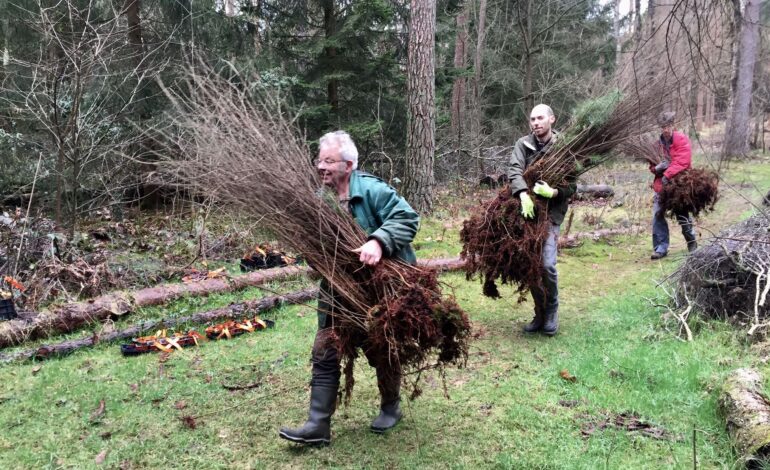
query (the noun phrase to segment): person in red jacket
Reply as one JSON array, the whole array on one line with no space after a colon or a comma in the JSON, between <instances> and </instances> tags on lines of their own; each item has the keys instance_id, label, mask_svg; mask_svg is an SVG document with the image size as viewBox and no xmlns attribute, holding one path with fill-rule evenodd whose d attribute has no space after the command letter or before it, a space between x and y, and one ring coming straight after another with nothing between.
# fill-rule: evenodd
<instances>
[{"instance_id":1,"label":"person in red jacket","mask_svg":"<svg viewBox=\"0 0 770 470\"><path fill-rule=\"evenodd\" d=\"M683 133L674 130L675 112L665 111L658 116L658 124L661 128L659 146L664 158L658 165L650 165L650 170L655 176L653 183L654 192L652 230L653 252L651 259L656 260L664 257L668 254L669 242L669 230L664 211L659 205L659 194L665 185L672 184L672 178L679 173L691 167L691 145L688 137ZM690 252L697 248L696 235L693 229L693 222L688 213L675 214Z\"/></svg>"}]
</instances>

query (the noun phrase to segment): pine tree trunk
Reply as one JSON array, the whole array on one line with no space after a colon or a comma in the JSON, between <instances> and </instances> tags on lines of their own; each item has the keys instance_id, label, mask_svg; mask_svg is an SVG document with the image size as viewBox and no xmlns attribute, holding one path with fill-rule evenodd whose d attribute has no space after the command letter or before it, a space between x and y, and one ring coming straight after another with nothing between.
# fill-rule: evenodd
<instances>
[{"instance_id":1,"label":"pine tree trunk","mask_svg":"<svg viewBox=\"0 0 770 470\"><path fill-rule=\"evenodd\" d=\"M613 28L613 33L615 41L615 71L620 70L621 62L621 56L622 46L620 30L620 0L615 0L614 3Z\"/></svg>"},{"instance_id":2,"label":"pine tree trunk","mask_svg":"<svg viewBox=\"0 0 770 470\"><path fill-rule=\"evenodd\" d=\"M467 80L465 76L456 77L453 85L451 107L451 127L453 139L455 139L455 149L459 149L462 144L464 128L466 87ZM462 10L456 17L456 26L457 30L456 35L455 51L453 65L456 70L464 69L466 67L468 34L467 22L468 4Z\"/></svg>"},{"instance_id":3,"label":"pine tree trunk","mask_svg":"<svg viewBox=\"0 0 770 470\"><path fill-rule=\"evenodd\" d=\"M478 29L477 34L476 49L474 59L474 73L472 89L472 95L473 99L472 108L472 134L474 141L474 155L479 163L479 174L482 175L486 174L486 169L484 164L484 160L481 155L480 143L482 142L481 133L482 108L481 99L481 83L485 37L486 27L486 0L480 0L477 27Z\"/></svg>"},{"instance_id":4,"label":"pine tree trunk","mask_svg":"<svg viewBox=\"0 0 770 470\"><path fill-rule=\"evenodd\" d=\"M335 9L335 4L334 0L327 0L323 1L324 19L325 38L329 39L335 34L337 29ZM333 78L327 82L327 95L328 103L333 113L337 113L339 109L338 80ZM335 60L337 53L336 47L331 46L327 46L324 50L326 58L330 65L333 71L335 68Z\"/></svg>"},{"instance_id":5,"label":"pine tree trunk","mask_svg":"<svg viewBox=\"0 0 770 470\"><path fill-rule=\"evenodd\" d=\"M726 125L723 152L723 158L728 158L746 155L749 151L750 127L750 110L754 70L757 57L759 38L759 16L761 0L747 0L740 24L738 56L735 72L736 79L730 115Z\"/></svg>"},{"instance_id":6,"label":"pine tree trunk","mask_svg":"<svg viewBox=\"0 0 770 470\"><path fill-rule=\"evenodd\" d=\"M145 54L140 17L141 5L141 0L126 0L123 6L125 13L128 27L127 34L128 43L132 46L134 72L136 76L136 80L146 82L149 78L144 76L146 72L147 66L144 60ZM139 121L150 117L151 113L149 106L149 101L151 92L146 83L139 86L139 95L133 111Z\"/></svg>"},{"instance_id":7,"label":"pine tree trunk","mask_svg":"<svg viewBox=\"0 0 770 470\"><path fill-rule=\"evenodd\" d=\"M144 54L142 32L140 18L140 0L125 0L125 4L124 6L128 28L127 35L129 43L131 44L135 55L134 62L139 67L144 57Z\"/></svg>"},{"instance_id":8,"label":"pine tree trunk","mask_svg":"<svg viewBox=\"0 0 770 470\"><path fill-rule=\"evenodd\" d=\"M434 47L435 43L436 8L435 0L411 0L411 14L408 43L407 74L407 95L408 119L405 184L405 196L412 206L420 213L430 213L433 205L434 175L433 169L435 145L435 99L434 95L435 81Z\"/></svg>"},{"instance_id":9,"label":"pine tree trunk","mask_svg":"<svg viewBox=\"0 0 770 470\"><path fill-rule=\"evenodd\" d=\"M636 41L636 47L639 47L639 42L641 38L642 32L641 7L641 0L634 0L633 4L635 21L635 30L634 30Z\"/></svg>"},{"instance_id":10,"label":"pine tree trunk","mask_svg":"<svg viewBox=\"0 0 770 470\"><path fill-rule=\"evenodd\" d=\"M526 1L526 10L524 20L526 23L524 34L525 50L525 73L523 87L523 94L525 101L527 115L534 106L533 84L534 52L532 51L533 21L531 14L531 0Z\"/></svg>"}]
</instances>

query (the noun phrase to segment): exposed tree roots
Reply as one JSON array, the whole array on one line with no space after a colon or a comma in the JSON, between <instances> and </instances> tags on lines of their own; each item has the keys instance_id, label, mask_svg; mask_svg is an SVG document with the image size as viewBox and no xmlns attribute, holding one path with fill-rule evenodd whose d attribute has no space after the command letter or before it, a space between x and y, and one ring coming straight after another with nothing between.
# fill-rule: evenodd
<instances>
[{"instance_id":1,"label":"exposed tree roots","mask_svg":"<svg viewBox=\"0 0 770 470\"><path fill-rule=\"evenodd\" d=\"M683 171L673 177L671 183L664 185L662 190L659 194L659 202L669 216L680 214L689 214L696 217L702 212L710 212L718 200L718 187L719 177L716 172L704 169L691 168Z\"/></svg>"},{"instance_id":2,"label":"exposed tree roots","mask_svg":"<svg viewBox=\"0 0 770 470\"><path fill-rule=\"evenodd\" d=\"M465 272L469 279L478 274L483 277L483 294L489 297L499 298L500 294L497 287L497 282L514 285L521 298L530 288L542 286L542 254L544 242L548 234L548 217L544 206L537 200L536 219L527 221L520 214L520 200L512 196L510 188L506 187L498 193L497 197L485 203L479 211L464 223L460 236L464 246L460 256L466 260Z\"/></svg>"}]
</instances>

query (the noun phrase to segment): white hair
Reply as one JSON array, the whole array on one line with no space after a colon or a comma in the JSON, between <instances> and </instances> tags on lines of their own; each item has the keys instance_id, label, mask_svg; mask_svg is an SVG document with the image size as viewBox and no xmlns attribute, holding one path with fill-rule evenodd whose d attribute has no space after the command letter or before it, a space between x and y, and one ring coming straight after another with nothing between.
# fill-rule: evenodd
<instances>
[{"instance_id":1,"label":"white hair","mask_svg":"<svg viewBox=\"0 0 770 470\"><path fill-rule=\"evenodd\" d=\"M319 140L319 147L337 146L340 156L343 161L348 161L352 162L352 169L356 171L358 162L358 151L351 137L347 132L341 130L330 132L322 136Z\"/></svg>"}]
</instances>

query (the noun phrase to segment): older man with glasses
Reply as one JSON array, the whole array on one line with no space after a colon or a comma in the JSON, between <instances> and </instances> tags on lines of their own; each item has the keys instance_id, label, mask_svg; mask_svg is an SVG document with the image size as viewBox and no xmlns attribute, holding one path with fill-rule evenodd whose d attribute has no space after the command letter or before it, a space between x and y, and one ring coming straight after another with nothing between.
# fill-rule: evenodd
<instances>
[{"instance_id":1,"label":"older man with glasses","mask_svg":"<svg viewBox=\"0 0 770 470\"><path fill-rule=\"evenodd\" d=\"M377 177L358 170L358 152L352 138L345 131L335 131L321 137L316 167L324 185L336 195L340 204L368 234L368 241L356 250L360 255L360 262L373 267L384 257L398 258L411 264L417 260L411 245L419 226L419 216L395 190ZM309 413L307 422L299 428L280 428L279 437L302 444L329 444L331 440L330 419L335 410L341 374L338 352L333 342L334 306L340 302L325 279L321 284L318 305L318 328L311 354L312 372ZM368 352L365 344L361 344L363 351L376 371L378 386L381 397L380 413L369 426L372 432L383 433L396 425L402 417L400 406L400 369Z\"/></svg>"}]
</instances>

